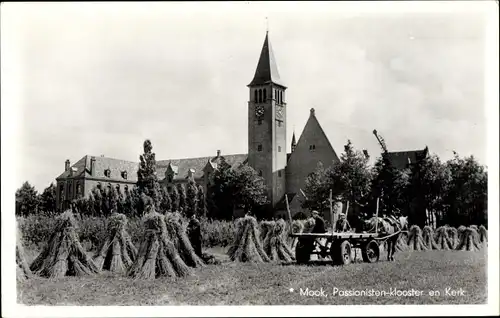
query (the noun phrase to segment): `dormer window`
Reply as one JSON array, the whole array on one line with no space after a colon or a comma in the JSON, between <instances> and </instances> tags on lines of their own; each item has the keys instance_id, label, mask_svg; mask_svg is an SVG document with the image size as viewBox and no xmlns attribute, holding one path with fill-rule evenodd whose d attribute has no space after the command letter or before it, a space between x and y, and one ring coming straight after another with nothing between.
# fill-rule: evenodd
<instances>
[{"instance_id":1,"label":"dormer window","mask_svg":"<svg viewBox=\"0 0 500 318\"><path fill-rule=\"evenodd\" d=\"M168 183L172 183L173 181L173 176L174 175L171 174L167 175L167 181Z\"/></svg>"},{"instance_id":2,"label":"dormer window","mask_svg":"<svg viewBox=\"0 0 500 318\"><path fill-rule=\"evenodd\" d=\"M257 149L259 152L262 151L262 146L263 145L259 144Z\"/></svg>"},{"instance_id":3,"label":"dormer window","mask_svg":"<svg viewBox=\"0 0 500 318\"><path fill-rule=\"evenodd\" d=\"M123 179L127 179L127 171L122 171L122 173L121 174Z\"/></svg>"},{"instance_id":4,"label":"dormer window","mask_svg":"<svg viewBox=\"0 0 500 318\"><path fill-rule=\"evenodd\" d=\"M105 170L104 173L105 177L108 177L109 178L111 174L111 172L109 168Z\"/></svg>"},{"instance_id":5,"label":"dormer window","mask_svg":"<svg viewBox=\"0 0 500 318\"><path fill-rule=\"evenodd\" d=\"M309 148L310 151L314 151L316 148L314 144L312 145L310 145Z\"/></svg>"}]
</instances>

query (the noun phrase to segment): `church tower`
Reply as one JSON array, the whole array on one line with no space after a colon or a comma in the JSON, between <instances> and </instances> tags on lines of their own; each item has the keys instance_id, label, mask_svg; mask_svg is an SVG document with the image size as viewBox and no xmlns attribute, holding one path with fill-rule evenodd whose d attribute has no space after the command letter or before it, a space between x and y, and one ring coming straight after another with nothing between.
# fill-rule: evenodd
<instances>
[{"instance_id":1,"label":"church tower","mask_svg":"<svg viewBox=\"0 0 500 318\"><path fill-rule=\"evenodd\" d=\"M280 79L278 70L269 39L267 31L254 77L249 85L248 120L248 164L253 168L264 178L268 191L268 199L273 207L285 195L286 183L285 169L287 161L286 142L286 113L285 92L286 88Z\"/></svg>"}]
</instances>

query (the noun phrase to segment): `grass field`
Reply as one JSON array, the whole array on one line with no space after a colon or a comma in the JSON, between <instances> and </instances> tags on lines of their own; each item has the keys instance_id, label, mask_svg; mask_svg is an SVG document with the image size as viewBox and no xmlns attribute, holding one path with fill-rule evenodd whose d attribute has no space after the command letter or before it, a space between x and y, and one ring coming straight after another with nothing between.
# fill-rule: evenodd
<instances>
[{"instance_id":1,"label":"grass field","mask_svg":"<svg viewBox=\"0 0 500 318\"><path fill-rule=\"evenodd\" d=\"M182 279L157 279L153 281L135 281L129 278L113 276L105 273L93 278L76 278L70 277L54 280L36 278L18 284L18 302L28 305L299 305L388 304L481 304L487 302L486 252L438 251L412 252L397 252L395 262L387 262L383 260L374 264L357 263L342 267L323 264L300 266L293 264L246 264L229 262L224 255L224 250L215 248L208 251L224 261L222 265L211 265L201 269L196 269L193 276ZM384 296L342 296L332 294L335 287L339 290L363 291L370 290L388 293ZM419 296L407 296L391 294L396 289L400 292L413 289L424 292ZM300 290L323 290L325 296L309 296L301 295ZM445 294L447 289L456 290L462 289L464 293L453 296ZM440 291L440 295L429 296L429 291Z\"/></svg>"}]
</instances>

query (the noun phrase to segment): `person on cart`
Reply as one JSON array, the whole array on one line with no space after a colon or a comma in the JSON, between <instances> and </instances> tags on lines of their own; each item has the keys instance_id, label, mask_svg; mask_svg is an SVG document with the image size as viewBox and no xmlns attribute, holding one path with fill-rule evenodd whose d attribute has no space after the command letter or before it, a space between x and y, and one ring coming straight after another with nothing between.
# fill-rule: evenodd
<instances>
[{"instance_id":1,"label":"person on cart","mask_svg":"<svg viewBox=\"0 0 500 318\"><path fill-rule=\"evenodd\" d=\"M315 224L311 232L312 233L327 233L324 219L320 216L318 211L314 210L311 213L314 219L315 223ZM320 256L324 258L328 255L327 250L319 244L316 245L319 247L321 253ZM312 245L311 248L314 249L314 244L316 240L312 239L310 243Z\"/></svg>"},{"instance_id":2,"label":"person on cart","mask_svg":"<svg viewBox=\"0 0 500 318\"><path fill-rule=\"evenodd\" d=\"M312 233L326 233L325 223L324 219L320 216L318 211L314 210L312 212L312 217L314 218L315 224L311 232Z\"/></svg>"},{"instance_id":3,"label":"person on cart","mask_svg":"<svg viewBox=\"0 0 500 318\"><path fill-rule=\"evenodd\" d=\"M347 219L345 214L341 212L340 214L339 212L339 218L337 221L335 228L335 232L347 232L351 230L351 227Z\"/></svg>"}]
</instances>

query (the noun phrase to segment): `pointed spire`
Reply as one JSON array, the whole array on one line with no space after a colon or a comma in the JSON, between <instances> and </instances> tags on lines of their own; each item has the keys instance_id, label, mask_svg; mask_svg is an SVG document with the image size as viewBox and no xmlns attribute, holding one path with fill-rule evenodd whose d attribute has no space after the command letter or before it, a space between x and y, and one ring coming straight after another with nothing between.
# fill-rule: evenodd
<instances>
[{"instance_id":1,"label":"pointed spire","mask_svg":"<svg viewBox=\"0 0 500 318\"><path fill-rule=\"evenodd\" d=\"M295 132L294 130L292 137L291 148L291 150L293 153L296 147L296 143Z\"/></svg>"},{"instance_id":2,"label":"pointed spire","mask_svg":"<svg viewBox=\"0 0 500 318\"><path fill-rule=\"evenodd\" d=\"M266 35L254 77L252 81L248 86L265 84L272 83L277 84L286 88L281 82L271 44L269 40L269 35L267 30Z\"/></svg>"}]
</instances>

